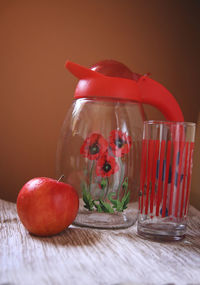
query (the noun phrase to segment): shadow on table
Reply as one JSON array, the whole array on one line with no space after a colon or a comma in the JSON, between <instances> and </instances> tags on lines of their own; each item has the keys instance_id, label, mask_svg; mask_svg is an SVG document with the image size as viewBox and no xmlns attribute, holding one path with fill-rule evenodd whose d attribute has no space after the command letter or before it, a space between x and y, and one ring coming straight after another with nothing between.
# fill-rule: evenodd
<instances>
[{"instance_id":1,"label":"shadow on table","mask_svg":"<svg viewBox=\"0 0 200 285\"><path fill-rule=\"evenodd\" d=\"M196 253L196 250L200 250L200 236L199 234L195 234L191 235L192 234L186 234L184 238L182 240L178 241L168 241L156 240L148 239L138 235L137 233L127 232L116 232L115 235L116 236L130 240L135 243L141 242L146 243L150 243L148 244L154 243L158 243L169 246L176 247L178 246L179 248L184 247L184 248L189 247L190 247L191 252L193 249Z\"/></svg>"},{"instance_id":2,"label":"shadow on table","mask_svg":"<svg viewBox=\"0 0 200 285\"><path fill-rule=\"evenodd\" d=\"M55 245L55 246L59 245L60 246L75 246L73 247L82 246L92 246L97 243L100 242L101 238L101 231L97 232L93 230L83 228L79 228L72 227L68 228L62 232L60 234L49 237L41 237L30 234L31 238L36 240L41 241L44 243L50 243Z\"/></svg>"}]
</instances>

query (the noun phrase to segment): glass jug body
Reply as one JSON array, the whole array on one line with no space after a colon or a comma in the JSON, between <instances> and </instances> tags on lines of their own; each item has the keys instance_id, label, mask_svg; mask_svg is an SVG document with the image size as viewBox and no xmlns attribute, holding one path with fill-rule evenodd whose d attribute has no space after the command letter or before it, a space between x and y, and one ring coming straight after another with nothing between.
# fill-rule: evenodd
<instances>
[{"instance_id":1,"label":"glass jug body","mask_svg":"<svg viewBox=\"0 0 200 285\"><path fill-rule=\"evenodd\" d=\"M100 228L125 228L133 225L137 218L137 208L136 203L139 190L139 177L142 135L143 122L145 118L142 105L134 102L120 101L108 99L83 99L75 99L66 117L62 128L57 150L56 166L57 176L64 175L64 182L71 184L77 190L80 200L79 212L74 223L81 226Z\"/></svg>"}]
</instances>

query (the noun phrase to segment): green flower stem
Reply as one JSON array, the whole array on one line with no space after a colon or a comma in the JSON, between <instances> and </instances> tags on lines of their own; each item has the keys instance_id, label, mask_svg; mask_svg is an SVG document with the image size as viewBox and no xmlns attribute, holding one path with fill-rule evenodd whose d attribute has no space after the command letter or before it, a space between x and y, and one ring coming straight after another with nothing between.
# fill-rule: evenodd
<instances>
[{"instance_id":1,"label":"green flower stem","mask_svg":"<svg viewBox=\"0 0 200 285\"><path fill-rule=\"evenodd\" d=\"M91 189L92 177L94 166L95 161L93 159L91 168L90 172L89 181L89 193L91 193Z\"/></svg>"},{"instance_id":2,"label":"green flower stem","mask_svg":"<svg viewBox=\"0 0 200 285\"><path fill-rule=\"evenodd\" d=\"M124 178L124 171L122 171L123 167L123 164L121 158L119 158L120 169L121 173L119 186L117 192L117 200L119 200L119 195L120 191Z\"/></svg>"},{"instance_id":3,"label":"green flower stem","mask_svg":"<svg viewBox=\"0 0 200 285\"><path fill-rule=\"evenodd\" d=\"M104 196L104 200L105 202L109 189L109 178L107 176L106 181L107 179L107 184L106 191Z\"/></svg>"},{"instance_id":4,"label":"green flower stem","mask_svg":"<svg viewBox=\"0 0 200 285\"><path fill-rule=\"evenodd\" d=\"M129 189L125 188L124 195L124 197L127 193L127 190Z\"/></svg>"}]
</instances>

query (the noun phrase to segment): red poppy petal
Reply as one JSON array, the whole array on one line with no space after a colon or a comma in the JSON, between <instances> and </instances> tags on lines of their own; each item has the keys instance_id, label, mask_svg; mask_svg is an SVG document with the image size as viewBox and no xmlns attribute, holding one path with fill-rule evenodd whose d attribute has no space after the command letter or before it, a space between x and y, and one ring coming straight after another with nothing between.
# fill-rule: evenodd
<instances>
[{"instance_id":1,"label":"red poppy petal","mask_svg":"<svg viewBox=\"0 0 200 285\"><path fill-rule=\"evenodd\" d=\"M112 131L111 131L109 139L109 145L115 156L120 157L129 152L131 145L131 137L126 135L126 133L124 133L121 131L114 130ZM116 144L116 140L121 140L121 143L123 143L120 147Z\"/></svg>"},{"instance_id":2,"label":"red poppy petal","mask_svg":"<svg viewBox=\"0 0 200 285\"><path fill-rule=\"evenodd\" d=\"M100 157L97 163L96 169L96 173L98 176L107 177L113 174L119 170L119 167L114 157L109 156L107 152L100 156ZM105 169L105 164L111 168L107 170L105 170Z\"/></svg>"},{"instance_id":3,"label":"red poppy petal","mask_svg":"<svg viewBox=\"0 0 200 285\"><path fill-rule=\"evenodd\" d=\"M94 133L85 139L85 140L83 144L80 149L80 153L85 157L86 157L91 160L95 160L106 150L108 146L108 142L104 139L102 135L97 133ZM91 148L95 143L95 147L98 147L98 152L91 153Z\"/></svg>"}]
</instances>

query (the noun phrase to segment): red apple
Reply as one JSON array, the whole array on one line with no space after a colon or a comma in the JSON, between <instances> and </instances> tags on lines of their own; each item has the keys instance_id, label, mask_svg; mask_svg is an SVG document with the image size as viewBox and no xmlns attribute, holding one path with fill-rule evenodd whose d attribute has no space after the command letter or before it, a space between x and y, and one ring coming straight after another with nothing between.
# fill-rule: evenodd
<instances>
[{"instance_id":1,"label":"red apple","mask_svg":"<svg viewBox=\"0 0 200 285\"><path fill-rule=\"evenodd\" d=\"M57 234L62 231L70 225L74 220L77 214L79 205L79 200L78 195L76 191L73 187L68 184L63 183L50 178L41 177L39 178L35 178L29 181L23 186L18 195L17 202L17 209L19 217L22 223L29 232L39 236L48 236Z\"/></svg>"}]
</instances>

